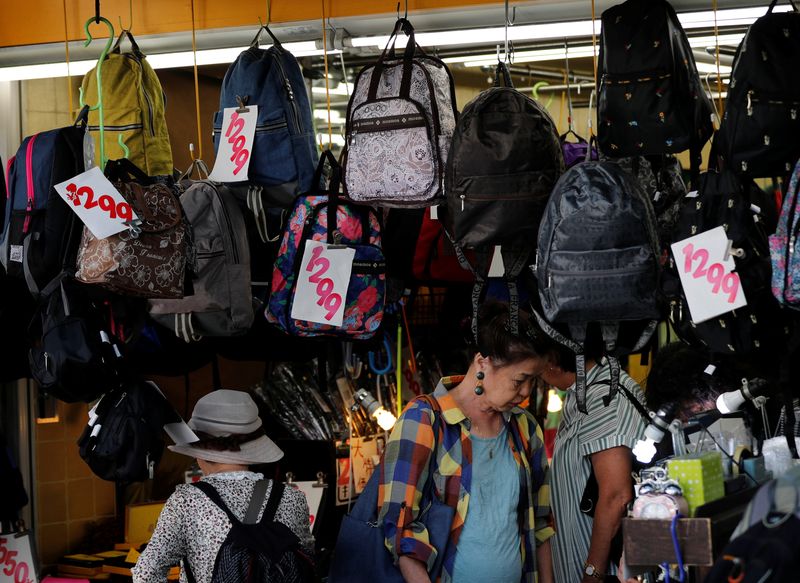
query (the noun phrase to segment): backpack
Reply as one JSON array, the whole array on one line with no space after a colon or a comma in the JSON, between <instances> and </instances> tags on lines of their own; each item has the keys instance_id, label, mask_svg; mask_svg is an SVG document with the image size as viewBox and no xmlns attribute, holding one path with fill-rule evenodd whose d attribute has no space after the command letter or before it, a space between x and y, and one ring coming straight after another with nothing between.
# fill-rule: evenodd
<instances>
[{"instance_id":1,"label":"backpack","mask_svg":"<svg viewBox=\"0 0 800 583\"><path fill-rule=\"evenodd\" d=\"M32 342L28 357L31 375L37 382L42 391L66 402L89 402L118 384L116 362L119 356L115 351L99 303L93 300L85 286L60 276L43 290L39 312L32 321L29 332Z\"/></svg>"},{"instance_id":2,"label":"backpack","mask_svg":"<svg viewBox=\"0 0 800 583\"><path fill-rule=\"evenodd\" d=\"M700 155L702 147L712 134L712 107L701 84L691 48L673 7L665 0L628 0L603 12L599 55L598 142L600 150L607 156L615 157L675 153L690 149L693 174L699 173Z\"/></svg>"},{"instance_id":3,"label":"backpack","mask_svg":"<svg viewBox=\"0 0 800 583\"><path fill-rule=\"evenodd\" d=\"M106 392L89 413L89 421L78 441L79 454L97 476L105 480L127 483L152 479L156 465L163 454L164 444L161 434L171 409L155 383L136 378L129 378L118 387Z\"/></svg>"},{"instance_id":4,"label":"backpack","mask_svg":"<svg viewBox=\"0 0 800 583\"><path fill-rule=\"evenodd\" d=\"M83 144L88 108L83 108L74 125L35 134L24 139L8 166L8 196L0 239L0 260L9 276L24 279L34 296L65 268L73 266L82 227L82 223L55 190L53 186L84 172Z\"/></svg>"},{"instance_id":5,"label":"backpack","mask_svg":"<svg viewBox=\"0 0 800 583\"><path fill-rule=\"evenodd\" d=\"M544 208L553 186L564 170L564 160L556 125L544 107L513 88L510 75L504 63L498 63L495 86L483 92L465 106L454 131L445 177L447 200L445 223L456 244L463 248L475 249L527 240L531 248L535 245L536 235ZM504 86L496 86L502 77Z\"/></svg>"},{"instance_id":6,"label":"backpack","mask_svg":"<svg viewBox=\"0 0 800 583\"><path fill-rule=\"evenodd\" d=\"M769 242L772 270L772 293L780 304L796 310L800 308L800 249L796 249L796 242L798 230L797 224L800 219L800 195L800 161L795 166L783 203L776 232L769 237Z\"/></svg>"},{"instance_id":7,"label":"backpack","mask_svg":"<svg viewBox=\"0 0 800 583\"><path fill-rule=\"evenodd\" d=\"M310 583L316 580L313 560L303 552L298 536L287 526L274 519L285 490L285 484L272 480L272 487L266 507L260 520L258 515L268 487L268 480L256 481L244 519L240 521L229 509L216 489L206 481L193 482L192 486L198 488L218 507L225 513L231 523L231 527L217 554L210 582L216 583ZM190 583L196 581L186 559L183 563Z\"/></svg>"},{"instance_id":8,"label":"backpack","mask_svg":"<svg viewBox=\"0 0 800 583\"><path fill-rule=\"evenodd\" d=\"M171 148L165 113L166 97L158 78L130 32L124 29L102 66L103 126L104 155L106 160L127 158L149 175L173 175L173 164ZM98 100L96 67L84 76L81 86L81 102L95 106ZM89 130L96 143L100 141L99 112L93 109L89 114ZM131 44L131 52L121 52L121 43L123 36L127 36ZM100 158L100 147L95 147L95 158L97 165L102 166Z\"/></svg>"},{"instance_id":9,"label":"backpack","mask_svg":"<svg viewBox=\"0 0 800 583\"><path fill-rule=\"evenodd\" d=\"M569 169L555 185L540 227L535 268L544 319L536 314L545 331L575 351L577 372L576 389L578 409L586 414L586 378L584 348L589 323L599 323L611 371L610 398L617 391L619 379L619 367L617 347L621 321L650 321L631 352L639 350L653 333L659 314L657 299L660 254L653 205L635 180L618 165L610 162L588 161ZM550 326L549 322L568 325L571 339L565 338Z\"/></svg>"},{"instance_id":10,"label":"backpack","mask_svg":"<svg viewBox=\"0 0 800 583\"><path fill-rule=\"evenodd\" d=\"M784 322L770 288L771 274L768 233L761 214L770 201L751 179L740 179L730 170L702 173L696 196L684 196L676 225L671 234L669 241L673 243L723 225L734 249L743 249L743 256L733 256L747 305L698 324L693 323L680 280L677 267L684 258L674 257L670 251L669 260L663 273L662 289L669 304L669 317L675 331L682 340L696 346L703 346L713 353L743 355L755 352L768 355L771 351L767 346L774 346L775 354L784 353L785 338Z\"/></svg>"},{"instance_id":11,"label":"backpack","mask_svg":"<svg viewBox=\"0 0 800 583\"><path fill-rule=\"evenodd\" d=\"M262 27L247 50L241 53L228 69L222 83L219 111L214 114L213 133L215 152L219 149L225 108L237 107L241 104L258 105L258 116L248 173L249 181L263 188L271 201L277 206L291 208L296 196L311 189L314 169L318 156L311 108L302 72L294 56L286 50L267 27ZM262 30L266 30L274 43L269 49L259 49L259 41Z\"/></svg>"},{"instance_id":12,"label":"backpack","mask_svg":"<svg viewBox=\"0 0 800 583\"><path fill-rule=\"evenodd\" d=\"M149 300L149 312L152 317L188 342L204 336L230 336L244 333L252 326L254 315L251 288L249 247L242 213L229 190L222 185L206 179L193 183L181 196L181 206L192 228L196 254L196 273L192 283L194 293L181 299Z\"/></svg>"},{"instance_id":13,"label":"backpack","mask_svg":"<svg viewBox=\"0 0 800 583\"><path fill-rule=\"evenodd\" d=\"M345 194L353 201L391 207L421 207L437 204L443 195L443 175L456 122L456 101L452 76L444 61L427 55L416 43L413 26L402 17L397 22L387 45L377 62L362 69L357 76L346 114L346 143L343 160ZM398 34L401 30L409 36L402 58L396 57L394 49Z\"/></svg>"},{"instance_id":14,"label":"backpack","mask_svg":"<svg viewBox=\"0 0 800 583\"><path fill-rule=\"evenodd\" d=\"M299 336L329 336L350 339L369 339L376 333L382 320L386 288L386 264L381 248L380 223L373 209L343 203L339 197L340 168L330 151L326 150L319 162L313 184L319 184L326 160L331 163L332 175L328 191L315 190L298 198L291 213L274 267L270 299L266 312L267 321L276 325L286 333ZM341 327L294 319L291 315L295 292L295 286L307 240L341 244L356 250L345 303L344 318ZM336 216L336 222L328 221L331 215Z\"/></svg>"},{"instance_id":15,"label":"backpack","mask_svg":"<svg viewBox=\"0 0 800 583\"><path fill-rule=\"evenodd\" d=\"M798 544L800 540L800 519L793 513L782 515L775 513L775 495L778 480L770 480L760 488L748 506L745 515L751 518L750 526L745 532L734 538L727 544L705 579L705 583L728 583L733 580L739 583L795 583L800 572L800 556Z\"/></svg>"},{"instance_id":16,"label":"backpack","mask_svg":"<svg viewBox=\"0 0 800 583\"><path fill-rule=\"evenodd\" d=\"M786 72L795 70L800 54L800 13L794 8L791 12L772 13L777 0L773 0L766 13L749 27L735 55L725 107L725 113L715 140L727 165L735 171L755 177L788 175L800 155L800 143L797 139L800 128L800 80L794 75Z\"/></svg>"}]
</instances>

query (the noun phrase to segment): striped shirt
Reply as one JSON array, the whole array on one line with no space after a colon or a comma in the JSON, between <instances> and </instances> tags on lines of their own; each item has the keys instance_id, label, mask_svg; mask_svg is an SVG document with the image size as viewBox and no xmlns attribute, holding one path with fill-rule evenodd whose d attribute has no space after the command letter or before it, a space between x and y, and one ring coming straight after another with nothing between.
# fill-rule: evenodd
<instances>
[{"instance_id":1,"label":"striped shirt","mask_svg":"<svg viewBox=\"0 0 800 583\"><path fill-rule=\"evenodd\" d=\"M395 558L408 555L427 564L429 569L435 561L438 551L431 545L424 524L418 521L422 493L430 472L431 451L434 443L433 429L434 413L428 401L417 399L410 402L395 426L386 445L381 471L379 495L379 521L383 523L387 547ZM552 537L548 467L541 430L531 415L520 408L503 415L508 429L508 446L512 451L519 470L522 573L521 583L537 582L535 547ZM472 446L470 438L470 421L457 405L452 395L443 391L458 384L464 377L445 377L440 383L436 392L442 418L433 472L436 493L440 500L456 509L439 582L451 583L457 543L469 509L472 471ZM522 456L514 444L514 434L524 450Z\"/></svg>"},{"instance_id":2,"label":"striped shirt","mask_svg":"<svg viewBox=\"0 0 800 583\"><path fill-rule=\"evenodd\" d=\"M636 409L620 391L606 408L602 400L609 392L610 369L604 360L587 372L587 389L586 396L588 415L578 412L574 385L569 389L563 405L562 418L556 435L552 465L552 501L556 530L552 543L555 583L575 583L581 581L583 574L583 566L588 557L593 522L592 518L580 512L579 505L587 481L592 470L589 455L619 446L626 446L632 449L636 441L642 437L646 424ZM644 402L644 396L639 386L622 370L620 381L640 402ZM609 572L613 574L614 568L609 565Z\"/></svg>"}]
</instances>

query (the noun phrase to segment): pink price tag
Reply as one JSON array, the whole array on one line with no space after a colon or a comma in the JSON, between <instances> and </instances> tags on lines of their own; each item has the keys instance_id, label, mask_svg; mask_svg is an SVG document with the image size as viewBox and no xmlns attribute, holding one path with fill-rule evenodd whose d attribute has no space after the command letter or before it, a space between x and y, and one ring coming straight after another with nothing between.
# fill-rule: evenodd
<instances>
[{"instance_id":1,"label":"pink price tag","mask_svg":"<svg viewBox=\"0 0 800 583\"><path fill-rule=\"evenodd\" d=\"M0 536L0 583L34 583L38 582L30 542L29 534L17 535L12 533Z\"/></svg>"},{"instance_id":2,"label":"pink price tag","mask_svg":"<svg viewBox=\"0 0 800 583\"><path fill-rule=\"evenodd\" d=\"M342 326L345 304L355 250L351 248L331 247L324 243L308 240L305 249L296 285L291 314L292 319L302 320L335 326Z\"/></svg>"},{"instance_id":3,"label":"pink price tag","mask_svg":"<svg viewBox=\"0 0 800 583\"><path fill-rule=\"evenodd\" d=\"M258 109L257 105L251 105L241 111L237 108L228 108L224 110L223 121L219 145L213 169L210 176L212 180L220 182L239 182L248 180L248 171L251 158L254 137L257 121Z\"/></svg>"},{"instance_id":4,"label":"pink price tag","mask_svg":"<svg viewBox=\"0 0 800 583\"><path fill-rule=\"evenodd\" d=\"M728 239L723 227L717 227L671 245L672 252L694 324L699 323L741 307L747 305L739 275L734 270L736 266L734 259L728 255Z\"/></svg>"}]
</instances>

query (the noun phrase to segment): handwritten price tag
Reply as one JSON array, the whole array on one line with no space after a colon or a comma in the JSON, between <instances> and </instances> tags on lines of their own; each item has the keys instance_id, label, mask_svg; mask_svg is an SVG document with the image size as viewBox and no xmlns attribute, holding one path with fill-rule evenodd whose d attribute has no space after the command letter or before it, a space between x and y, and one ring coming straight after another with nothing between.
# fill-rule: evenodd
<instances>
[{"instance_id":1,"label":"handwritten price tag","mask_svg":"<svg viewBox=\"0 0 800 583\"><path fill-rule=\"evenodd\" d=\"M238 112L236 108L228 108L224 109L221 139L214 166L210 178L215 181L222 182L239 182L248 180L248 171L257 120L258 106L248 104L246 112Z\"/></svg>"},{"instance_id":2,"label":"handwritten price tag","mask_svg":"<svg viewBox=\"0 0 800 583\"><path fill-rule=\"evenodd\" d=\"M97 239L102 239L125 230L128 222L138 218L130 205L103 174L99 167L95 167L71 179L56 185L55 189Z\"/></svg>"},{"instance_id":3,"label":"handwritten price tag","mask_svg":"<svg viewBox=\"0 0 800 583\"><path fill-rule=\"evenodd\" d=\"M0 536L0 583L37 583L37 577L28 534L17 536L13 533Z\"/></svg>"},{"instance_id":4,"label":"handwritten price tag","mask_svg":"<svg viewBox=\"0 0 800 583\"><path fill-rule=\"evenodd\" d=\"M337 326L342 326L345 305L355 251L351 248L331 248L327 244L316 241L307 240L295 291L291 314L292 319L302 320Z\"/></svg>"},{"instance_id":5,"label":"handwritten price tag","mask_svg":"<svg viewBox=\"0 0 800 583\"><path fill-rule=\"evenodd\" d=\"M725 258L728 239L724 229L717 227L671 245L672 251L694 323L700 323L748 304L741 286L739 275L733 271L736 267L733 257Z\"/></svg>"}]
</instances>

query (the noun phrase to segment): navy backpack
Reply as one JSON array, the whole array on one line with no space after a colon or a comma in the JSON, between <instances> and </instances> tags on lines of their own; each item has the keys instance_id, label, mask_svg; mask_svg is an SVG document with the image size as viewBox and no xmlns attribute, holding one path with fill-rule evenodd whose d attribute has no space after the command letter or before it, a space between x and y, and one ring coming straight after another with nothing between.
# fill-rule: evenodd
<instances>
[{"instance_id":1,"label":"navy backpack","mask_svg":"<svg viewBox=\"0 0 800 583\"><path fill-rule=\"evenodd\" d=\"M318 157L311 107L300 67L292 54L286 51L267 27L262 27L247 50L241 53L227 71L222 84L219 110L214 114L213 131L215 151L218 151L225 108L238 107L242 105L258 105L258 118L248 176L252 189L261 190L272 206L291 207L297 194L311 190L313 177ZM259 49L259 39L265 29L275 43L268 49Z\"/></svg>"}]
</instances>

